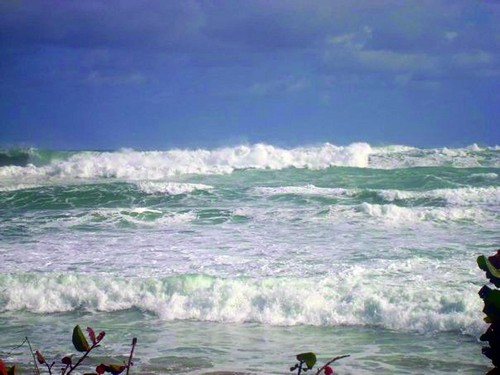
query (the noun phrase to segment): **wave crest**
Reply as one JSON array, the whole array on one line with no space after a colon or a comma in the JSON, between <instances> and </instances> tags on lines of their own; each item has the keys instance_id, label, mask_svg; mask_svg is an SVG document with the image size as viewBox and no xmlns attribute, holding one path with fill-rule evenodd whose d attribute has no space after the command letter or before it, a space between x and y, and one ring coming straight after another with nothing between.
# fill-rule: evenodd
<instances>
[{"instance_id":1,"label":"wave crest","mask_svg":"<svg viewBox=\"0 0 500 375\"><path fill-rule=\"evenodd\" d=\"M275 325L378 325L389 329L427 331L458 330L476 333L480 331L480 303L476 297L475 286L469 286L469 291L446 290L442 292L433 289L430 284L425 288L412 288L405 285L394 286L384 285L382 280L367 283L363 281L370 272L359 267L353 267L334 276L317 279L280 278L253 279L249 278L220 278L203 275L174 276L161 279L131 279L76 275L0 275L0 296L3 311L26 310L37 313L67 312L82 309L92 311L113 311L136 308L151 312L166 320L183 319L224 322L256 322Z\"/></svg>"},{"instance_id":2,"label":"wave crest","mask_svg":"<svg viewBox=\"0 0 500 375\"><path fill-rule=\"evenodd\" d=\"M264 144L247 145L209 150L200 149L196 150L144 151L123 150L116 152L81 152L74 154L63 160L55 159L48 165L37 167L28 164L25 168L8 166L0 169L0 176L14 178L30 176L37 177L43 176L65 178L85 179L100 178L115 178L127 180L160 180L179 175L192 174L219 174L230 173L238 169L280 169L292 167L299 168L321 169L333 166L367 167L372 149L367 143L357 143L346 146L337 146L327 143L316 147L302 147L290 149L286 149Z\"/></svg>"}]
</instances>

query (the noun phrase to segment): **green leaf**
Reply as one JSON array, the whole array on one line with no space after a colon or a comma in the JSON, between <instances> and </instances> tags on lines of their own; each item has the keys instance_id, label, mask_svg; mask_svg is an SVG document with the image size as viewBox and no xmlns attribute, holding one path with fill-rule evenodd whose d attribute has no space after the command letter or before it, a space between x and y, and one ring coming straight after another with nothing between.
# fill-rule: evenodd
<instances>
[{"instance_id":1,"label":"green leaf","mask_svg":"<svg viewBox=\"0 0 500 375\"><path fill-rule=\"evenodd\" d=\"M484 271L488 271L486 263L487 260L485 256L483 255L477 257L477 263L480 269Z\"/></svg>"},{"instance_id":2,"label":"green leaf","mask_svg":"<svg viewBox=\"0 0 500 375\"><path fill-rule=\"evenodd\" d=\"M72 340L74 346L77 351L82 352L87 352L90 348L90 347L80 327L78 325L76 326L75 326L73 331Z\"/></svg>"},{"instance_id":3,"label":"green leaf","mask_svg":"<svg viewBox=\"0 0 500 375\"><path fill-rule=\"evenodd\" d=\"M492 323L500 321L500 290L493 290L489 289L483 296L484 306L483 311L490 319Z\"/></svg>"},{"instance_id":4,"label":"green leaf","mask_svg":"<svg viewBox=\"0 0 500 375\"><path fill-rule=\"evenodd\" d=\"M495 277L498 278L500 278L500 270L493 266L489 260L485 258L484 260L488 271Z\"/></svg>"},{"instance_id":5,"label":"green leaf","mask_svg":"<svg viewBox=\"0 0 500 375\"><path fill-rule=\"evenodd\" d=\"M128 366L120 365L110 365L110 371L113 375L117 375L123 372L127 367Z\"/></svg>"},{"instance_id":6,"label":"green leaf","mask_svg":"<svg viewBox=\"0 0 500 375\"><path fill-rule=\"evenodd\" d=\"M486 257L482 255L477 258L477 263L480 269L486 272L486 276L495 286L500 287L500 269L498 268L500 261L500 256L497 252L497 255L486 258Z\"/></svg>"},{"instance_id":7,"label":"green leaf","mask_svg":"<svg viewBox=\"0 0 500 375\"><path fill-rule=\"evenodd\" d=\"M296 357L298 361L305 362L309 370L310 369L315 365L317 359L315 354L311 352L307 352L305 353L298 354Z\"/></svg>"},{"instance_id":8,"label":"green leaf","mask_svg":"<svg viewBox=\"0 0 500 375\"><path fill-rule=\"evenodd\" d=\"M16 367L15 365L7 369L7 375L15 375L16 373Z\"/></svg>"}]
</instances>

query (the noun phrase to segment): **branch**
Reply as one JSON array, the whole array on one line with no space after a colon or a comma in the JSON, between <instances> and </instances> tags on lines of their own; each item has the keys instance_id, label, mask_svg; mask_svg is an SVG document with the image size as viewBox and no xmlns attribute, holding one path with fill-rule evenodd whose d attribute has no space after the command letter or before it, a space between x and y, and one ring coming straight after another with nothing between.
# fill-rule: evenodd
<instances>
[{"instance_id":1,"label":"branch","mask_svg":"<svg viewBox=\"0 0 500 375\"><path fill-rule=\"evenodd\" d=\"M137 343L137 338L134 337L132 341L132 347L128 361L126 375L130 375L129 374L130 367L132 363L132 359L135 347Z\"/></svg>"},{"instance_id":2,"label":"branch","mask_svg":"<svg viewBox=\"0 0 500 375\"><path fill-rule=\"evenodd\" d=\"M86 352L77 362L74 366L72 366L67 374L69 375L73 370L79 366L88 355L94 348L98 346L98 342L97 342L93 344Z\"/></svg>"},{"instance_id":3,"label":"branch","mask_svg":"<svg viewBox=\"0 0 500 375\"><path fill-rule=\"evenodd\" d=\"M27 336L26 336L25 340L26 340L29 346L33 359L35 365L36 373L36 374L40 375L40 371L38 367L36 357L35 359L35 354L34 354L32 349L31 344Z\"/></svg>"},{"instance_id":4,"label":"branch","mask_svg":"<svg viewBox=\"0 0 500 375\"><path fill-rule=\"evenodd\" d=\"M322 367L317 371L315 375L319 375L326 367L337 360L347 357L351 356L349 355L343 355L335 357L329 361Z\"/></svg>"}]
</instances>

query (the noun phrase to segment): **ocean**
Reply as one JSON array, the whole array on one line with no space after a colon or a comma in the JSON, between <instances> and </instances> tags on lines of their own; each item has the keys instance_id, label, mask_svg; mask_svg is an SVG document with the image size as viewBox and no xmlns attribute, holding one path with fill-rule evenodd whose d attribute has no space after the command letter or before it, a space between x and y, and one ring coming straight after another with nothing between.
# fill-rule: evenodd
<instances>
[{"instance_id":1,"label":"ocean","mask_svg":"<svg viewBox=\"0 0 500 375\"><path fill-rule=\"evenodd\" d=\"M490 363L482 354L478 337L485 328L478 290L487 281L476 265L477 255L490 255L499 247L500 185L500 147L479 147L422 149L409 146L375 146L363 143L340 146L326 144L289 148L260 144L204 149L85 151L55 151L32 149L0 150L0 358L29 370L31 358L26 346L12 349L28 336L33 346L50 358L72 352L71 333L75 324L108 332L101 347L95 350L94 362L110 355L118 361L127 358L132 336L138 338L132 374L202 374L219 371L235 371L254 374L287 374L297 353L315 351L320 364L337 355L351 354L333 365L338 374L485 374Z\"/></svg>"}]
</instances>

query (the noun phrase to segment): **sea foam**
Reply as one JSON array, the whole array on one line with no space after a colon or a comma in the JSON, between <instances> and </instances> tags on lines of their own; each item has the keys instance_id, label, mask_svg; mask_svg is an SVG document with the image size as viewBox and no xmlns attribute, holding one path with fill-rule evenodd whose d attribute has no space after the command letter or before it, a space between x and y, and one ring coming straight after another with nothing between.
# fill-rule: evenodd
<instances>
[{"instance_id":1,"label":"sea foam","mask_svg":"<svg viewBox=\"0 0 500 375\"><path fill-rule=\"evenodd\" d=\"M474 204L485 204L496 205L500 204L500 188L496 187L463 187L465 188L445 189L438 189L423 191L384 190L380 190L376 191L378 195L387 201L418 199L440 199L446 201L447 204L451 205L460 206Z\"/></svg>"},{"instance_id":2,"label":"sea foam","mask_svg":"<svg viewBox=\"0 0 500 375\"><path fill-rule=\"evenodd\" d=\"M314 185L310 184L303 186L294 186L272 187L257 187L253 189L253 192L258 195L270 195L268 196L277 195L293 194L300 195L321 195L330 196L347 195L351 195L355 193L347 189L341 188L332 188L318 187Z\"/></svg>"},{"instance_id":3,"label":"sea foam","mask_svg":"<svg viewBox=\"0 0 500 375\"><path fill-rule=\"evenodd\" d=\"M202 190L208 191L213 189L213 186L202 184L185 183L167 182L145 181L136 183L139 190L147 194L161 194L176 195L192 193L193 191L197 191Z\"/></svg>"},{"instance_id":4,"label":"sea foam","mask_svg":"<svg viewBox=\"0 0 500 375\"><path fill-rule=\"evenodd\" d=\"M237 169L280 169L290 167L320 169L335 165L362 167L366 167L371 149L368 144L354 144L345 147L328 144L318 147L287 149L278 148L270 145L257 144L252 146L242 146L209 150L180 150L140 152L128 150L111 153L81 153L73 156L67 160L50 165L47 170L47 174L53 174L65 177L82 178L111 178L148 180L162 179L174 176L188 174L213 174L230 173Z\"/></svg>"},{"instance_id":5,"label":"sea foam","mask_svg":"<svg viewBox=\"0 0 500 375\"><path fill-rule=\"evenodd\" d=\"M482 329L480 305L475 286L465 285L460 289L447 289L445 284L439 292L422 278L417 289L408 284L392 285L384 284L383 278L370 278L370 282L365 282L372 271L354 265L335 276L314 279L282 278L221 278L204 275L173 276L160 279L114 278L108 276L36 274L22 275L4 274L0 276L0 289L1 311L27 310L36 313L45 313L79 311L114 311L136 308L153 313L163 320L181 319L222 322L255 322L276 325L375 325L396 330L427 332L456 330L475 335Z\"/></svg>"},{"instance_id":6,"label":"sea foam","mask_svg":"<svg viewBox=\"0 0 500 375\"><path fill-rule=\"evenodd\" d=\"M60 155L44 165L8 166L0 167L0 177L17 180L29 178L86 179L114 178L124 180L167 180L176 176L190 174L226 174L241 169L269 169L276 170L290 168L324 169L334 166L389 169L429 166L476 167L486 166L499 167L498 149L483 149L478 147L457 149L421 149L405 146L372 147L366 143L356 143L346 146L338 146L328 143L316 146L289 148L282 148L266 144L244 145L214 149L176 149L164 151L145 151L123 150L112 152L97 152L85 151L67 154L64 158Z\"/></svg>"},{"instance_id":7,"label":"sea foam","mask_svg":"<svg viewBox=\"0 0 500 375\"><path fill-rule=\"evenodd\" d=\"M434 222L445 222L443 223L458 221L480 221L494 218L477 208L464 208L456 207L446 208L411 207L413 208L402 207L392 204L372 204L364 202L356 207L358 211L371 217L378 218L403 225L407 225L417 222L423 222L427 221Z\"/></svg>"}]
</instances>

